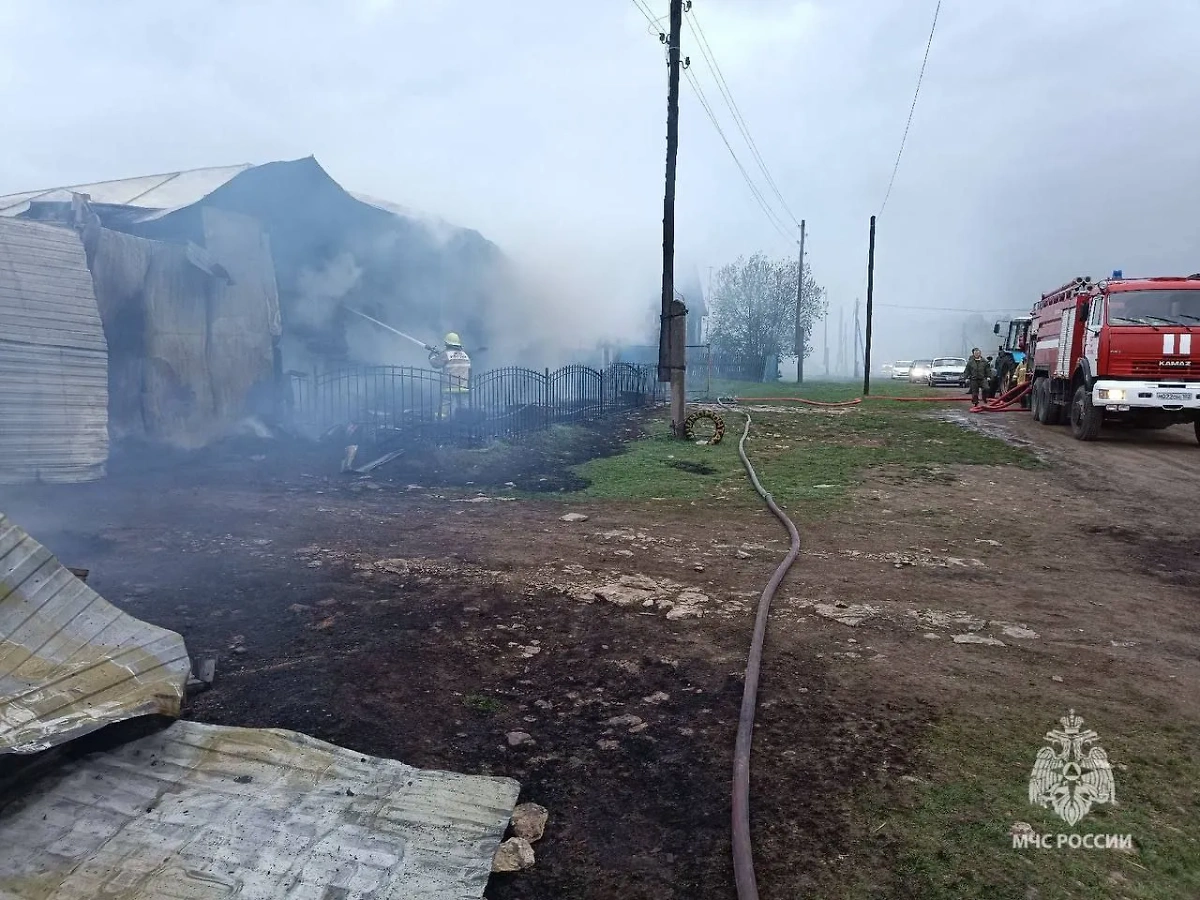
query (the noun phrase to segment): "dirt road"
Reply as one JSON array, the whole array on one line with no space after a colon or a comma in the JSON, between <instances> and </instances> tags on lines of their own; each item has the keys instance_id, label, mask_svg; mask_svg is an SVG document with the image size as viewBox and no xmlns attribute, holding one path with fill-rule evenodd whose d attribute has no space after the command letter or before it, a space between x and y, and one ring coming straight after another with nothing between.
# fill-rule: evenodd
<instances>
[{"instance_id":1,"label":"dirt road","mask_svg":"<svg viewBox=\"0 0 1200 900\"><path fill-rule=\"evenodd\" d=\"M1145 510L1172 510L1181 504L1200 498L1200 447L1192 426L1177 426L1162 430L1104 429L1100 440L1093 442L1075 441L1067 426L1043 426L1027 414L994 414L983 423L988 431L1007 438L1028 442L1061 469L1065 477L1090 482L1088 489L1109 492Z\"/></svg>"}]
</instances>

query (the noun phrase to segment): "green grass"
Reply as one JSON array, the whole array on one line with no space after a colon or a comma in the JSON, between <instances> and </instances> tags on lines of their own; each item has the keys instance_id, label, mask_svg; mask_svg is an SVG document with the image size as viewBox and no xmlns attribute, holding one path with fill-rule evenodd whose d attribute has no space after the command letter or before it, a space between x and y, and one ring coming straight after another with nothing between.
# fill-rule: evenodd
<instances>
[{"instance_id":1,"label":"green grass","mask_svg":"<svg viewBox=\"0 0 1200 900\"><path fill-rule=\"evenodd\" d=\"M1038 715L1006 711L1002 717L946 719L930 729L920 756L922 782L903 785L901 803L870 810L859 824L865 853L877 853L880 839L887 842L888 852L875 863L891 873L891 896L929 900L1007 900L1122 897L1131 900L1195 900L1200 891L1200 728L1134 724L1126 713L1085 720L1085 725L1096 729L1114 767L1118 805L1098 805L1072 829L1050 812L1028 804L1027 781L1043 733L1057 722L1038 717L1046 705L1030 701ZM1109 849L1013 849L1010 828L1017 821L1029 823L1038 833L1131 834L1136 850L1132 853ZM850 898L867 895L850 880L829 896ZM872 849L867 833L879 837ZM865 860L847 862L851 871Z\"/></svg>"},{"instance_id":2,"label":"green grass","mask_svg":"<svg viewBox=\"0 0 1200 900\"><path fill-rule=\"evenodd\" d=\"M1035 456L998 440L926 415L942 403L907 404L871 399L858 406L842 410L807 409L750 411L754 421L746 448L763 484L782 505L795 504L806 519L822 515L843 503L872 467L897 467L902 477L939 478L942 466L955 464L1039 466ZM757 502L736 451L745 418L738 412L723 412L727 433L721 445L709 446L671 439L666 421L656 421L645 438L630 445L623 454L587 462L575 469L590 485L574 496L623 500L719 498L726 501ZM828 402L856 397L852 385L838 384L805 384L804 396ZM772 396L786 396L789 385L758 385L766 402ZM931 391L884 383L898 395L918 395ZM741 396L750 396L748 385L733 385Z\"/></svg>"},{"instance_id":3,"label":"green grass","mask_svg":"<svg viewBox=\"0 0 1200 900\"><path fill-rule=\"evenodd\" d=\"M810 381L798 385L793 382L780 381L763 383L714 380L711 385L711 396L716 397L799 397L824 402L841 401L862 397L862 380L832 382ZM872 379L868 398L911 396L943 396L948 398L962 396L962 392L955 389L934 389L921 385L887 379Z\"/></svg>"},{"instance_id":4,"label":"green grass","mask_svg":"<svg viewBox=\"0 0 1200 900\"><path fill-rule=\"evenodd\" d=\"M501 712L504 708L503 704L497 699L483 695L475 694L468 694L462 697L462 701L463 705L470 709L490 714Z\"/></svg>"}]
</instances>

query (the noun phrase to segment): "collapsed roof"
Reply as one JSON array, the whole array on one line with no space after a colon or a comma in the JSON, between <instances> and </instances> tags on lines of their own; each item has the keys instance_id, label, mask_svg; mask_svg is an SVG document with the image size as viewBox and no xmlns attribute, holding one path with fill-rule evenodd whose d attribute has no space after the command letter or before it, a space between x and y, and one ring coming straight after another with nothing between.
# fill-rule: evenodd
<instances>
[{"instance_id":1,"label":"collapsed roof","mask_svg":"<svg viewBox=\"0 0 1200 900\"><path fill-rule=\"evenodd\" d=\"M456 227L393 204L345 191L312 157L255 166L242 165L43 190L0 197L0 216L60 220L74 193L89 193L90 205L104 227L162 241L204 243L203 210L214 209L256 218L268 235L278 283L284 334L302 344L314 358L327 362L382 362L395 360L363 359L364 346L347 340L347 333L362 322L351 322L343 306L349 304L433 341L445 331L457 331L471 347L488 343L488 320L514 288L508 261L498 247L473 230Z\"/></svg>"}]
</instances>

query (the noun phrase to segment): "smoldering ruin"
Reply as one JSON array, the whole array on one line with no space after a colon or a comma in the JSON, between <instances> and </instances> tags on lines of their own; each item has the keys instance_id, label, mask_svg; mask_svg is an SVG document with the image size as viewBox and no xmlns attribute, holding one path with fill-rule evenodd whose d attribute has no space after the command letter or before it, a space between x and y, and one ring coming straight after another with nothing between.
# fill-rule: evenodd
<instances>
[{"instance_id":1,"label":"smoldering ruin","mask_svg":"<svg viewBox=\"0 0 1200 900\"><path fill-rule=\"evenodd\" d=\"M498 435L582 410L627 403L650 387L641 373L625 370L604 382L575 372L531 379L528 368L559 361L535 328L524 327L531 291L502 250L481 235L342 188L313 158L185 172L0 197L0 302L14 325L1 345L0 412L11 426L0 448L0 478L10 481L88 479L101 473L110 446L140 442L196 449L242 427L258 433L284 422L319 432L336 426L411 427L438 406L439 386L423 349L350 312L356 309L435 344L453 330L470 349L476 373L520 362L526 373L487 378L475 396L508 425L490 429Z\"/></svg>"}]
</instances>

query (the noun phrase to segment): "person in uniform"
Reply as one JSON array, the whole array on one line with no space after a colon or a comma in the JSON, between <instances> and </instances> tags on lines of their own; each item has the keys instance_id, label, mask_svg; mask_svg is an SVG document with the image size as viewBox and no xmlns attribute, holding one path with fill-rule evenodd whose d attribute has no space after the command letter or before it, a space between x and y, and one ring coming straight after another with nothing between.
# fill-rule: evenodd
<instances>
[{"instance_id":1,"label":"person in uniform","mask_svg":"<svg viewBox=\"0 0 1200 900\"><path fill-rule=\"evenodd\" d=\"M980 348L976 347L972 351L972 355L967 361L964 374L973 404L977 405L988 383L990 374L990 363L982 356Z\"/></svg>"},{"instance_id":2,"label":"person in uniform","mask_svg":"<svg viewBox=\"0 0 1200 900\"><path fill-rule=\"evenodd\" d=\"M444 349L430 351L429 363L443 374L440 415L441 418L449 418L455 410L460 409L465 403L469 392L471 364L470 358L464 349L458 334L451 331L444 336Z\"/></svg>"}]
</instances>

